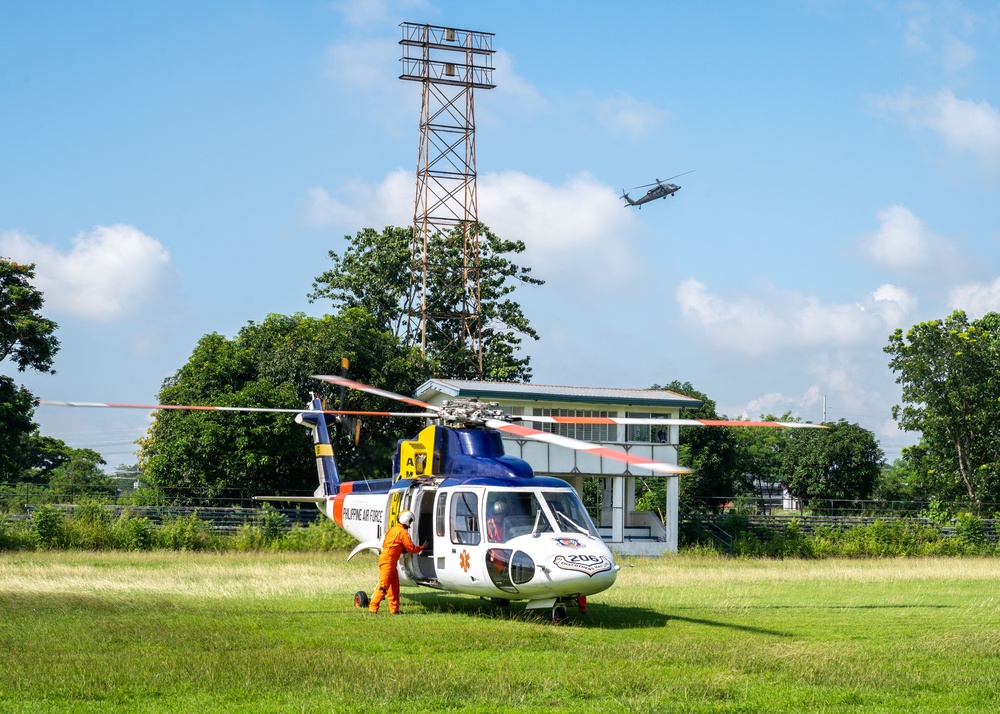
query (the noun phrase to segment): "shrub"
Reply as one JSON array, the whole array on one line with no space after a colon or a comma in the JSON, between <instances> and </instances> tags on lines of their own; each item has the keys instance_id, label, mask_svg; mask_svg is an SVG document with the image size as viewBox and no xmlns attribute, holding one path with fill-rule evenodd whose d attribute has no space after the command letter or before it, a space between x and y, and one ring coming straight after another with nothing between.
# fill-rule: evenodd
<instances>
[{"instance_id":1,"label":"shrub","mask_svg":"<svg viewBox=\"0 0 1000 714\"><path fill-rule=\"evenodd\" d=\"M799 519L793 519L788 524L783 533L775 536L772 540L772 550L771 555L781 558L792 557L815 557L814 541L801 532Z\"/></svg>"},{"instance_id":2,"label":"shrub","mask_svg":"<svg viewBox=\"0 0 1000 714\"><path fill-rule=\"evenodd\" d=\"M32 533L38 545L43 548L52 548L64 546L63 529L63 518L60 512L51 505L45 504L36 509L31 515Z\"/></svg>"},{"instance_id":3,"label":"shrub","mask_svg":"<svg viewBox=\"0 0 1000 714\"><path fill-rule=\"evenodd\" d=\"M0 514L0 550L32 550L36 548L37 543L31 531L20 523L12 521L6 514Z\"/></svg>"},{"instance_id":4,"label":"shrub","mask_svg":"<svg viewBox=\"0 0 1000 714\"><path fill-rule=\"evenodd\" d=\"M167 500L158 489L152 488L147 486L143 486L118 498L118 502L122 504L136 506L163 506L167 505Z\"/></svg>"},{"instance_id":5,"label":"shrub","mask_svg":"<svg viewBox=\"0 0 1000 714\"><path fill-rule=\"evenodd\" d=\"M210 530L209 526L197 518L194 513L186 517L179 517L165 521L157 533L157 545L162 548L176 550L190 550L199 551L203 550L222 549L222 545Z\"/></svg>"},{"instance_id":6,"label":"shrub","mask_svg":"<svg viewBox=\"0 0 1000 714\"><path fill-rule=\"evenodd\" d=\"M119 517L112 526L112 540L116 548L130 551L151 550L156 542L157 538L156 530L152 523L146 518L135 518L131 512L126 510Z\"/></svg>"},{"instance_id":7,"label":"shrub","mask_svg":"<svg viewBox=\"0 0 1000 714\"><path fill-rule=\"evenodd\" d=\"M323 551L323 552L353 548L358 542L353 536L330 520L325 518L304 528L295 526L286 534L280 545L281 550L300 551Z\"/></svg>"},{"instance_id":8,"label":"shrub","mask_svg":"<svg viewBox=\"0 0 1000 714\"><path fill-rule=\"evenodd\" d=\"M979 516L965 513L957 515L955 523L955 537L962 545L977 549L986 544L986 537L982 520Z\"/></svg>"},{"instance_id":9,"label":"shrub","mask_svg":"<svg viewBox=\"0 0 1000 714\"><path fill-rule=\"evenodd\" d=\"M63 519L63 547L76 549L101 550L115 547L110 531L110 515L103 505L91 500L78 505L71 517Z\"/></svg>"},{"instance_id":10,"label":"shrub","mask_svg":"<svg viewBox=\"0 0 1000 714\"><path fill-rule=\"evenodd\" d=\"M259 518L261 537L265 544L269 544L283 538L288 519L285 515L269 504L265 504L261 510Z\"/></svg>"}]
</instances>

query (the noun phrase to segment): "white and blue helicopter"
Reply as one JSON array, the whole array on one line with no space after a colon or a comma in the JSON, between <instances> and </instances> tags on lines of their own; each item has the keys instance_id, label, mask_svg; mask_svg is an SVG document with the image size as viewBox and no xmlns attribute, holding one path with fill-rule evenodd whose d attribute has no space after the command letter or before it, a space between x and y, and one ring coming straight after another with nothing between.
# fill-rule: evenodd
<instances>
[{"instance_id":1,"label":"white and blue helicopter","mask_svg":"<svg viewBox=\"0 0 1000 714\"><path fill-rule=\"evenodd\" d=\"M326 409L322 399L315 396L304 410L208 406L150 405L65 402L40 402L48 405L296 413L295 420L312 432L319 483L313 496L256 496L255 500L311 503L360 542L347 559L365 551L380 552L384 535L405 509L415 516L409 532L414 543L429 543L420 554L404 553L398 564L400 583L483 597L504 608L513 600L526 601L525 610L551 610L553 623L567 619L567 605L586 611L586 598L613 586L619 567L572 486L559 478L534 475L527 461L504 454L503 433L593 453L659 474L687 474L691 470L524 426L514 420L549 423L604 423L674 425L814 427L818 424L653 418L511 417L494 404L468 400L447 401L440 407L339 376L313 375L318 380L396 400L423 410L419 412L363 412ZM361 415L418 417L435 421L411 440L398 441L390 478L361 481L340 481L326 416L355 431ZM368 592L358 591L354 605L367 608Z\"/></svg>"}]
</instances>

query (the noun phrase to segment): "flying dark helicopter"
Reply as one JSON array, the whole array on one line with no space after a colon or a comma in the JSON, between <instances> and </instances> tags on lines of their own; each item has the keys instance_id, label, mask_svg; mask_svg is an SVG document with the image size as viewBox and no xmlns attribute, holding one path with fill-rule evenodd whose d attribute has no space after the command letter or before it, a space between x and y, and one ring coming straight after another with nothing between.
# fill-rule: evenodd
<instances>
[{"instance_id":1,"label":"flying dark helicopter","mask_svg":"<svg viewBox=\"0 0 1000 714\"><path fill-rule=\"evenodd\" d=\"M693 172L693 170L669 178L665 180L656 179L654 183L634 187L632 190L650 187L646 194L637 200L633 200L625 190L622 191L622 197L626 202L628 206L640 206L653 200L666 197L675 194L681 187L668 181Z\"/></svg>"}]
</instances>

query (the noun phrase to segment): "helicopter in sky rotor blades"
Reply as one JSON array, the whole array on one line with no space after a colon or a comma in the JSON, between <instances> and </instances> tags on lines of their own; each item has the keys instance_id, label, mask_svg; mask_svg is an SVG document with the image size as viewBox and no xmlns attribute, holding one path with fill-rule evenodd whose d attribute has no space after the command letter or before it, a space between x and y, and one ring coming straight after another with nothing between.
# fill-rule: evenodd
<instances>
[{"instance_id":1,"label":"helicopter in sky rotor blades","mask_svg":"<svg viewBox=\"0 0 1000 714\"><path fill-rule=\"evenodd\" d=\"M630 190L652 187L640 198L633 200L627 192L623 189L621 198L626 201L626 207L636 206L640 207L644 204L656 199L663 198L674 195L682 186L668 182L673 179L696 171L692 170L671 177L664 180L657 179L652 183L634 187Z\"/></svg>"}]
</instances>

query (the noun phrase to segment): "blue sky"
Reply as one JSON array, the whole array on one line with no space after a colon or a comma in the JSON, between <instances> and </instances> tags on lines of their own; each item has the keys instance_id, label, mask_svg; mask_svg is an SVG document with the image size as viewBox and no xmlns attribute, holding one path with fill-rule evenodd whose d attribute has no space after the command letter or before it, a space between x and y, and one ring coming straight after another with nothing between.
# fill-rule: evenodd
<instances>
[{"instance_id":1,"label":"blue sky","mask_svg":"<svg viewBox=\"0 0 1000 714\"><path fill-rule=\"evenodd\" d=\"M480 218L503 237L525 240L523 262L548 284L516 293L542 339L528 346L536 383L640 387L680 379L707 393L731 416L790 412L812 421L843 417L874 431L890 459L916 436L895 431L889 411L900 395L882 349L891 330L965 309L973 318L1000 308L1000 6L985 2L839 2L487 3L373 0L357 2L6 3L0 18L0 254L34 263L62 344L54 375L17 374L9 363L0 366L46 400L152 402L163 380L183 364L201 335L215 331L228 336L271 312L322 314L328 306L307 302L312 280L330 265L326 253L361 228L411 223L420 107L419 84L399 80L401 21L494 32L496 89L476 93ZM132 442L148 423L142 412L38 408L42 432L102 452L111 465L134 462ZM620 190L690 170L676 196L636 209L623 209Z\"/></svg>"}]
</instances>

